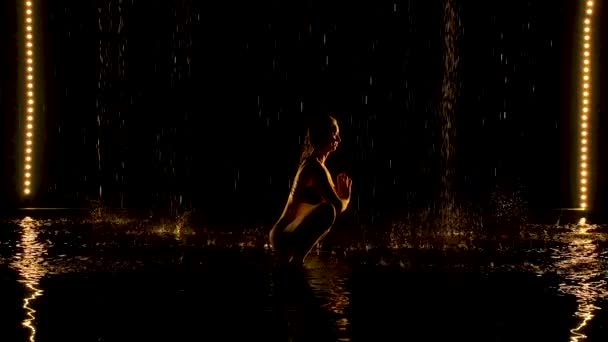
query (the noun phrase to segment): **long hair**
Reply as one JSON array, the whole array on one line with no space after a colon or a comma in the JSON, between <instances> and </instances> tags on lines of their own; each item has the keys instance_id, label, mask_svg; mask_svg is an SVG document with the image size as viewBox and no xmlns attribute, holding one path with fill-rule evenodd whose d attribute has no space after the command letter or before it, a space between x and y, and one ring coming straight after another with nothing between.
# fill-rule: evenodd
<instances>
[{"instance_id":1,"label":"long hair","mask_svg":"<svg viewBox=\"0 0 608 342\"><path fill-rule=\"evenodd\" d=\"M304 140L302 144L299 165L301 165L319 148L325 145L331 139L331 127L338 122L335 117L331 115L325 115L320 117L312 119L309 123L305 135Z\"/></svg>"}]
</instances>

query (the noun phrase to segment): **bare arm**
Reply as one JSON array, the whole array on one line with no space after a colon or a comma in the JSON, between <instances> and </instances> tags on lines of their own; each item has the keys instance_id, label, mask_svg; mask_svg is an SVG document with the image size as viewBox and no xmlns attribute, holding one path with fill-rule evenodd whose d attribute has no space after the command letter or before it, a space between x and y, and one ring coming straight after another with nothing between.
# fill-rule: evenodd
<instances>
[{"instance_id":1,"label":"bare arm","mask_svg":"<svg viewBox=\"0 0 608 342\"><path fill-rule=\"evenodd\" d=\"M316 186L320 191L323 198L334 206L339 213L341 213L345 211L350 201L350 196L340 196L336 190L336 188L332 180L329 172L323 165L316 161L309 161L306 166L311 175L316 182Z\"/></svg>"}]
</instances>

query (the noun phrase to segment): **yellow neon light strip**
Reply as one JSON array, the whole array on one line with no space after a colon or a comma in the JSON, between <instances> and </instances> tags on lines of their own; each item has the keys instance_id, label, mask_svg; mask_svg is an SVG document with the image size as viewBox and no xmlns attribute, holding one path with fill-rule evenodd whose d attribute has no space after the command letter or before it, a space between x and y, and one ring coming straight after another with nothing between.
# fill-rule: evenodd
<instances>
[{"instance_id":1,"label":"yellow neon light strip","mask_svg":"<svg viewBox=\"0 0 608 342\"><path fill-rule=\"evenodd\" d=\"M26 104L25 121L24 148L23 191L24 196L30 195L31 191L32 166L34 123L34 105L35 101L34 80L34 43L33 36L34 32L33 25L33 5L32 1L25 1L24 5L25 41L25 84Z\"/></svg>"},{"instance_id":2,"label":"yellow neon light strip","mask_svg":"<svg viewBox=\"0 0 608 342\"><path fill-rule=\"evenodd\" d=\"M588 208L588 195L590 171L589 168L589 160L590 136L589 132L590 124L590 120L591 82L591 41L593 8L594 2L590 0L585 3L583 26L583 43L582 78L581 82L582 96L580 118L580 156L579 173L580 177L579 192L579 207L584 210Z\"/></svg>"}]
</instances>

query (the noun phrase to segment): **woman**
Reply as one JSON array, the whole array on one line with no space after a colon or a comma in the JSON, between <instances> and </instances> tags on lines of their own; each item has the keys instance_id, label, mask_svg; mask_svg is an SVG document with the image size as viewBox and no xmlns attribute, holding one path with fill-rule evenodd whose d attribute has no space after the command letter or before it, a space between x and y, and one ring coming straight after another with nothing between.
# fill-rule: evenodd
<instances>
[{"instance_id":1,"label":"woman","mask_svg":"<svg viewBox=\"0 0 608 342\"><path fill-rule=\"evenodd\" d=\"M302 263L312 248L323 239L329 231L335 220L337 213L345 212L350 200L352 180L345 174L341 172L337 177L335 186L329 171L324 164L330 153L336 150L341 140L336 119L330 116L326 116L308 128L299 168L297 172L285 207L281 216L270 232L270 241L275 252L280 261L290 263Z\"/></svg>"}]
</instances>

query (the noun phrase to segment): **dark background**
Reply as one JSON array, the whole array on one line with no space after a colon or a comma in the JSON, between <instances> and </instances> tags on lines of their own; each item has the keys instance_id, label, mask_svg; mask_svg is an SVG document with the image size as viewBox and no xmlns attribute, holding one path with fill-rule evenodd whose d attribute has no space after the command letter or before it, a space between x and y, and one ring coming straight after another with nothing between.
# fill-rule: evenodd
<instances>
[{"instance_id":1,"label":"dark background","mask_svg":"<svg viewBox=\"0 0 608 342\"><path fill-rule=\"evenodd\" d=\"M348 172L354 180L351 215L362 223L437 205L441 170L439 106L443 73L442 1L360 1L221 2L133 0L77 1L37 1L35 29L37 36L36 83L38 120L36 134L35 196L27 200L20 195L21 126L22 42L20 1L2 1L2 36L0 103L2 118L1 206L87 207L96 201L107 207L161 209L173 214L192 209L208 217L233 222L270 222L281 212L297 163L305 118L332 111L340 122L343 142L338 152L327 161L331 170ZM581 22L576 1L508 1L455 1L459 18L457 99L454 119L454 195L458 205L484 209L498 193L534 210L578 206L573 194L576 127L573 121L578 103ZM599 94L605 94L606 70L597 71L606 45L599 44L606 31L605 20L595 16L593 111L598 132L608 127ZM595 176L606 172L605 135L594 134ZM592 184L594 210L604 209L608 182L600 177ZM596 12L606 13L598 1Z\"/></svg>"}]
</instances>

